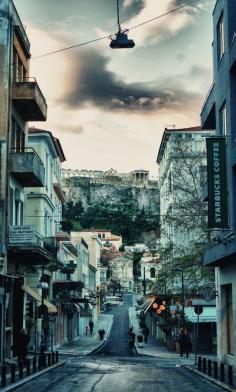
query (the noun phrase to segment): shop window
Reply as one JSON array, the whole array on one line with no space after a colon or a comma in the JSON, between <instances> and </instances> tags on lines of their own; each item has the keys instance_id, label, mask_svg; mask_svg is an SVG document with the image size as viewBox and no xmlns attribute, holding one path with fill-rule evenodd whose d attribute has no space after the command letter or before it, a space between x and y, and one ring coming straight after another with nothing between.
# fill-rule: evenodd
<instances>
[{"instance_id":1,"label":"shop window","mask_svg":"<svg viewBox=\"0 0 236 392\"><path fill-rule=\"evenodd\" d=\"M226 335L227 353L229 354L233 354L234 352L234 332L233 313L232 293L232 285L226 285L225 287L224 285L225 297L226 317Z\"/></svg>"}]
</instances>

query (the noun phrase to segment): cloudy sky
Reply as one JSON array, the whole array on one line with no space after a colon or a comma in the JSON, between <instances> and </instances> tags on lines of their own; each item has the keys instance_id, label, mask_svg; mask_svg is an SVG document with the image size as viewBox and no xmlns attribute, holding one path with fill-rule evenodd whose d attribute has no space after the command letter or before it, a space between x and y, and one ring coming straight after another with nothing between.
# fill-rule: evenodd
<instances>
[{"instance_id":1,"label":"cloudy sky","mask_svg":"<svg viewBox=\"0 0 236 392\"><path fill-rule=\"evenodd\" d=\"M211 83L211 73L212 11L215 0L135 0L120 0L120 19L122 28L131 28L141 23L185 4L190 4L177 12L130 30L129 35L135 42L135 49L111 50L109 39L37 59L34 57L66 47L112 34L117 31L116 10L116 0L14 0L15 4L31 42L31 75L36 77L48 102L48 122L34 124L39 127L50 130L60 139L67 159L65 167L76 169L97 169L104 170L115 168L120 171L129 171L142 168L150 170L153 176L157 175L156 157L164 128L169 126L184 127L199 125L200 120L199 115L202 103Z\"/></svg>"}]
</instances>

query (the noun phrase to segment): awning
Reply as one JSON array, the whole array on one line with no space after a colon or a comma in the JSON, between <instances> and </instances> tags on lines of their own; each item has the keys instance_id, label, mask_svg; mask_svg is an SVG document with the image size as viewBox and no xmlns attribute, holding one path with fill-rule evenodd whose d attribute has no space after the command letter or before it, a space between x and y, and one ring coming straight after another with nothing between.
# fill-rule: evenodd
<instances>
[{"instance_id":1,"label":"awning","mask_svg":"<svg viewBox=\"0 0 236 392\"><path fill-rule=\"evenodd\" d=\"M42 302L42 297L32 289L29 286L23 285L21 288L29 295L34 299L41 304ZM43 304L47 306L49 314L50 313L57 313L57 307L45 299L44 298Z\"/></svg>"},{"instance_id":2,"label":"awning","mask_svg":"<svg viewBox=\"0 0 236 392\"><path fill-rule=\"evenodd\" d=\"M199 315L199 322L202 323L207 323L216 322L216 307L214 306L203 306L203 311L201 315ZM198 319L198 315L194 312L194 307L185 307L185 316L187 319L189 321L193 323L197 323Z\"/></svg>"},{"instance_id":3,"label":"awning","mask_svg":"<svg viewBox=\"0 0 236 392\"><path fill-rule=\"evenodd\" d=\"M77 303L73 303L73 304L75 307L78 313L79 311L80 313L81 308Z\"/></svg>"},{"instance_id":4,"label":"awning","mask_svg":"<svg viewBox=\"0 0 236 392\"><path fill-rule=\"evenodd\" d=\"M148 310L152 305L156 299L156 297L154 296L147 298L145 302L144 302L140 308L141 311L145 313L148 311Z\"/></svg>"},{"instance_id":5,"label":"awning","mask_svg":"<svg viewBox=\"0 0 236 392\"><path fill-rule=\"evenodd\" d=\"M80 312L80 317L87 317L91 318L92 316L92 314L87 311L83 309L81 309Z\"/></svg>"}]
</instances>

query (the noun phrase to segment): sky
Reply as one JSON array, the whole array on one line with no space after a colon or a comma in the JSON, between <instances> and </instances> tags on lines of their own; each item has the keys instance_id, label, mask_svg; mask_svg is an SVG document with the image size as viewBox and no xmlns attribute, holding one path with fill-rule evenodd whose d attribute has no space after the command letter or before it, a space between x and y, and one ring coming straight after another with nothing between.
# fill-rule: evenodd
<instances>
[{"instance_id":1,"label":"sky","mask_svg":"<svg viewBox=\"0 0 236 392\"><path fill-rule=\"evenodd\" d=\"M49 130L60 139L66 158L64 168L108 170L112 167L120 172L127 172L137 169L148 169L154 178L158 173L156 158L164 128L171 127L181 128L199 125L201 107L212 80L212 12L215 1L211 0L165 0L120 0L120 22L123 29L131 28L127 35L135 41L135 48L129 49L111 50L109 38L87 45L40 58L33 58L43 54L98 38L113 35L117 32L116 0L15 0L14 2L31 43L31 53L32 57L30 75L36 78L48 104L48 121L29 124L40 128ZM178 11L136 28L132 29L136 25L174 9L185 4L190 4Z\"/></svg>"}]
</instances>

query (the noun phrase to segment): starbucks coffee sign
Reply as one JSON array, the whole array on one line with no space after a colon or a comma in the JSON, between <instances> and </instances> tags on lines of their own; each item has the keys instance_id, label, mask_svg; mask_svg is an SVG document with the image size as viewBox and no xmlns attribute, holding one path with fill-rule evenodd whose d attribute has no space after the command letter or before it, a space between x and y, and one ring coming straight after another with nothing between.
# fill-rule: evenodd
<instances>
[{"instance_id":1,"label":"starbucks coffee sign","mask_svg":"<svg viewBox=\"0 0 236 392\"><path fill-rule=\"evenodd\" d=\"M207 138L207 161L208 183L208 227L213 228L224 228L228 227L227 199L227 192L226 169L226 145L224 137L214 137L212 138Z\"/></svg>"}]
</instances>

